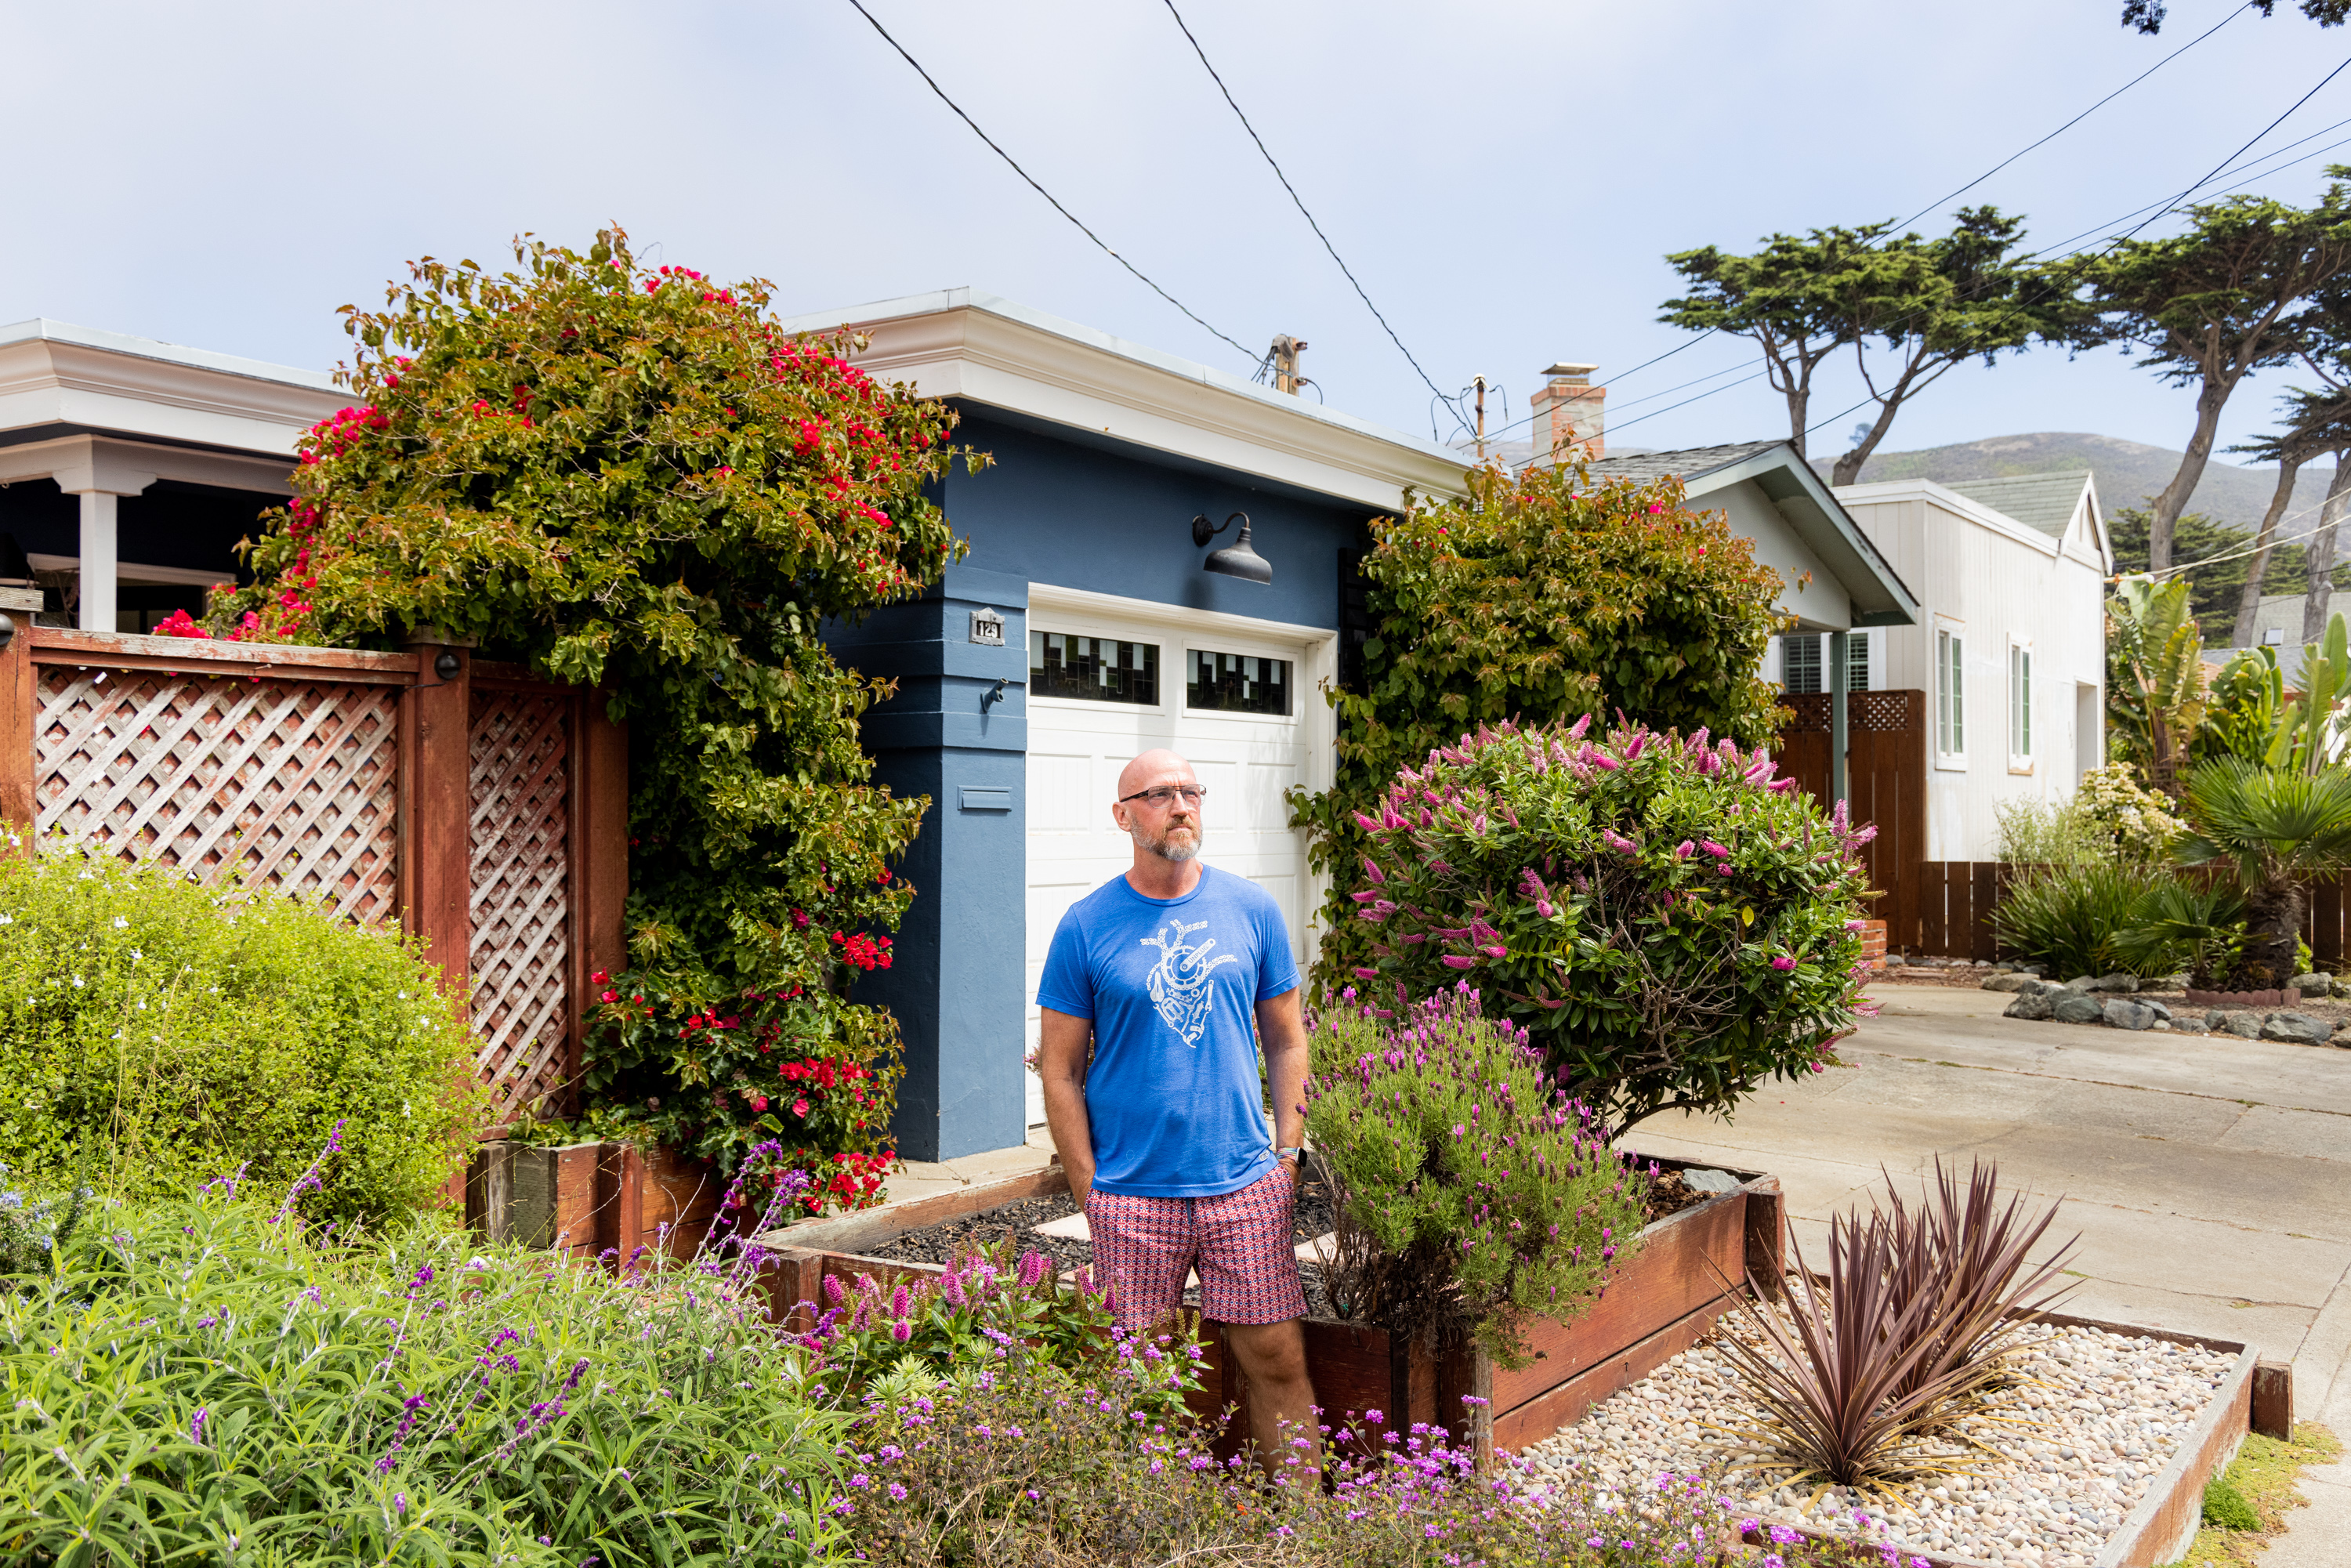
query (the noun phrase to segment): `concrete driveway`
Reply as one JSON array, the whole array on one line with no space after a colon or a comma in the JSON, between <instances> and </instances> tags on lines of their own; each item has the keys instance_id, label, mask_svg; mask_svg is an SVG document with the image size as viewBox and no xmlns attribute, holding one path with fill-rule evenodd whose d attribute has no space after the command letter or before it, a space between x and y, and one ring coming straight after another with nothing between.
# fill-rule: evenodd
<instances>
[{"instance_id":1,"label":"concrete driveway","mask_svg":"<svg viewBox=\"0 0 2351 1568\"><path fill-rule=\"evenodd\" d=\"M1759 1093L1729 1123L1684 1115L1651 1119L1625 1138L1635 1148L1775 1173L1784 1185L1793 1233L1813 1267L1824 1267L1827 1216L1866 1203L1887 1173L1913 1191L1938 1155L1964 1172L1975 1155L1998 1161L2002 1184L2063 1200L2053 1238L2080 1237L2069 1312L2248 1342L2294 1364L2296 1415L2351 1434L2351 1051L2005 1019L2006 994L1886 983L1871 988L1883 1011L1838 1049L1847 1065ZM2335 1465L2305 1484L2315 1502L2264 1559L2273 1568L2351 1562L2351 1465Z\"/></svg>"}]
</instances>

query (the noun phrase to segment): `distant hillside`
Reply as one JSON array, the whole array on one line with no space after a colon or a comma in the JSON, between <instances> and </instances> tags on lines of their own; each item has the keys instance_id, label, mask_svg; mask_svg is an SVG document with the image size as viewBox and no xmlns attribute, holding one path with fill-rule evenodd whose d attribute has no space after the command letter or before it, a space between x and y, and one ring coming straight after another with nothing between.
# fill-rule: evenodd
<instances>
[{"instance_id":1,"label":"distant hillside","mask_svg":"<svg viewBox=\"0 0 2351 1568\"><path fill-rule=\"evenodd\" d=\"M2073 433L2039 433L1999 437L1929 449L1874 455L1860 475L1863 483L1914 478L1945 482L2088 468L2094 473L2100 498L2109 516L2126 507L2142 507L2169 481L2182 455L2177 451L2094 434ZM2189 507L2223 526L2248 531L2257 528L2276 485L2275 471L2231 466L2216 459L2208 465ZM2294 509L2312 508L2302 528L2312 524L2332 476L2332 465L2310 465L2298 472ZM1825 477L1834 454L1813 461Z\"/></svg>"}]
</instances>

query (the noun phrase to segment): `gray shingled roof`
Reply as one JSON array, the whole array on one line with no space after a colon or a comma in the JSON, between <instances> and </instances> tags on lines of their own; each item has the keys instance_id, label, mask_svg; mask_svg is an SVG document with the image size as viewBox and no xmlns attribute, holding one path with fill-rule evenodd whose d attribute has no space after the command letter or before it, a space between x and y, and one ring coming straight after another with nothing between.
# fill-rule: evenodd
<instances>
[{"instance_id":1,"label":"gray shingled roof","mask_svg":"<svg viewBox=\"0 0 2351 1568\"><path fill-rule=\"evenodd\" d=\"M2011 518L2050 536L2061 538L2076 510L2090 473L2086 470L1943 482L1944 487L1976 500Z\"/></svg>"},{"instance_id":2,"label":"gray shingled roof","mask_svg":"<svg viewBox=\"0 0 2351 1568\"><path fill-rule=\"evenodd\" d=\"M1670 475L1687 480L1723 468L1787 444L1784 439L1761 441L1610 457L1591 465L1595 473L1641 479L1650 479Z\"/></svg>"}]
</instances>

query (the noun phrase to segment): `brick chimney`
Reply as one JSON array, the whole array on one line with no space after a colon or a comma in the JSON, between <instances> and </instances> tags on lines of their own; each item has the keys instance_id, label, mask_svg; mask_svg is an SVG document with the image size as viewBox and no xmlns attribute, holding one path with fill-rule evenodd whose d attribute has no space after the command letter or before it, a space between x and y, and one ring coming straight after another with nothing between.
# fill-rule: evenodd
<instances>
[{"instance_id":1,"label":"brick chimney","mask_svg":"<svg viewBox=\"0 0 2351 1568\"><path fill-rule=\"evenodd\" d=\"M1560 362L1546 369L1547 382L1531 395L1530 405L1532 415L1533 461L1541 465L1574 460L1571 448L1579 447L1593 461L1604 456L1604 387L1591 385L1591 373L1599 367L1591 363Z\"/></svg>"}]
</instances>

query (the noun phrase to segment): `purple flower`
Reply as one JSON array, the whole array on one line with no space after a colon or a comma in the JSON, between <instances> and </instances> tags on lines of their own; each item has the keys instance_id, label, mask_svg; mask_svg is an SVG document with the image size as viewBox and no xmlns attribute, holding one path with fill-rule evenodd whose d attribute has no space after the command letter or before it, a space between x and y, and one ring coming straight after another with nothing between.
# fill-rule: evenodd
<instances>
[{"instance_id":1,"label":"purple flower","mask_svg":"<svg viewBox=\"0 0 2351 1568\"><path fill-rule=\"evenodd\" d=\"M405 1491L395 1493L393 1500L396 1516L403 1516L409 1502Z\"/></svg>"},{"instance_id":2,"label":"purple flower","mask_svg":"<svg viewBox=\"0 0 2351 1568\"><path fill-rule=\"evenodd\" d=\"M192 1416L189 1429L191 1440L199 1444L204 1442L204 1432L208 1417L208 1408L200 1406Z\"/></svg>"},{"instance_id":3,"label":"purple flower","mask_svg":"<svg viewBox=\"0 0 2351 1568\"><path fill-rule=\"evenodd\" d=\"M1771 959L1771 966L1773 969L1783 972L1792 970L1796 966L1796 961L1792 956L1781 955Z\"/></svg>"}]
</instances>

